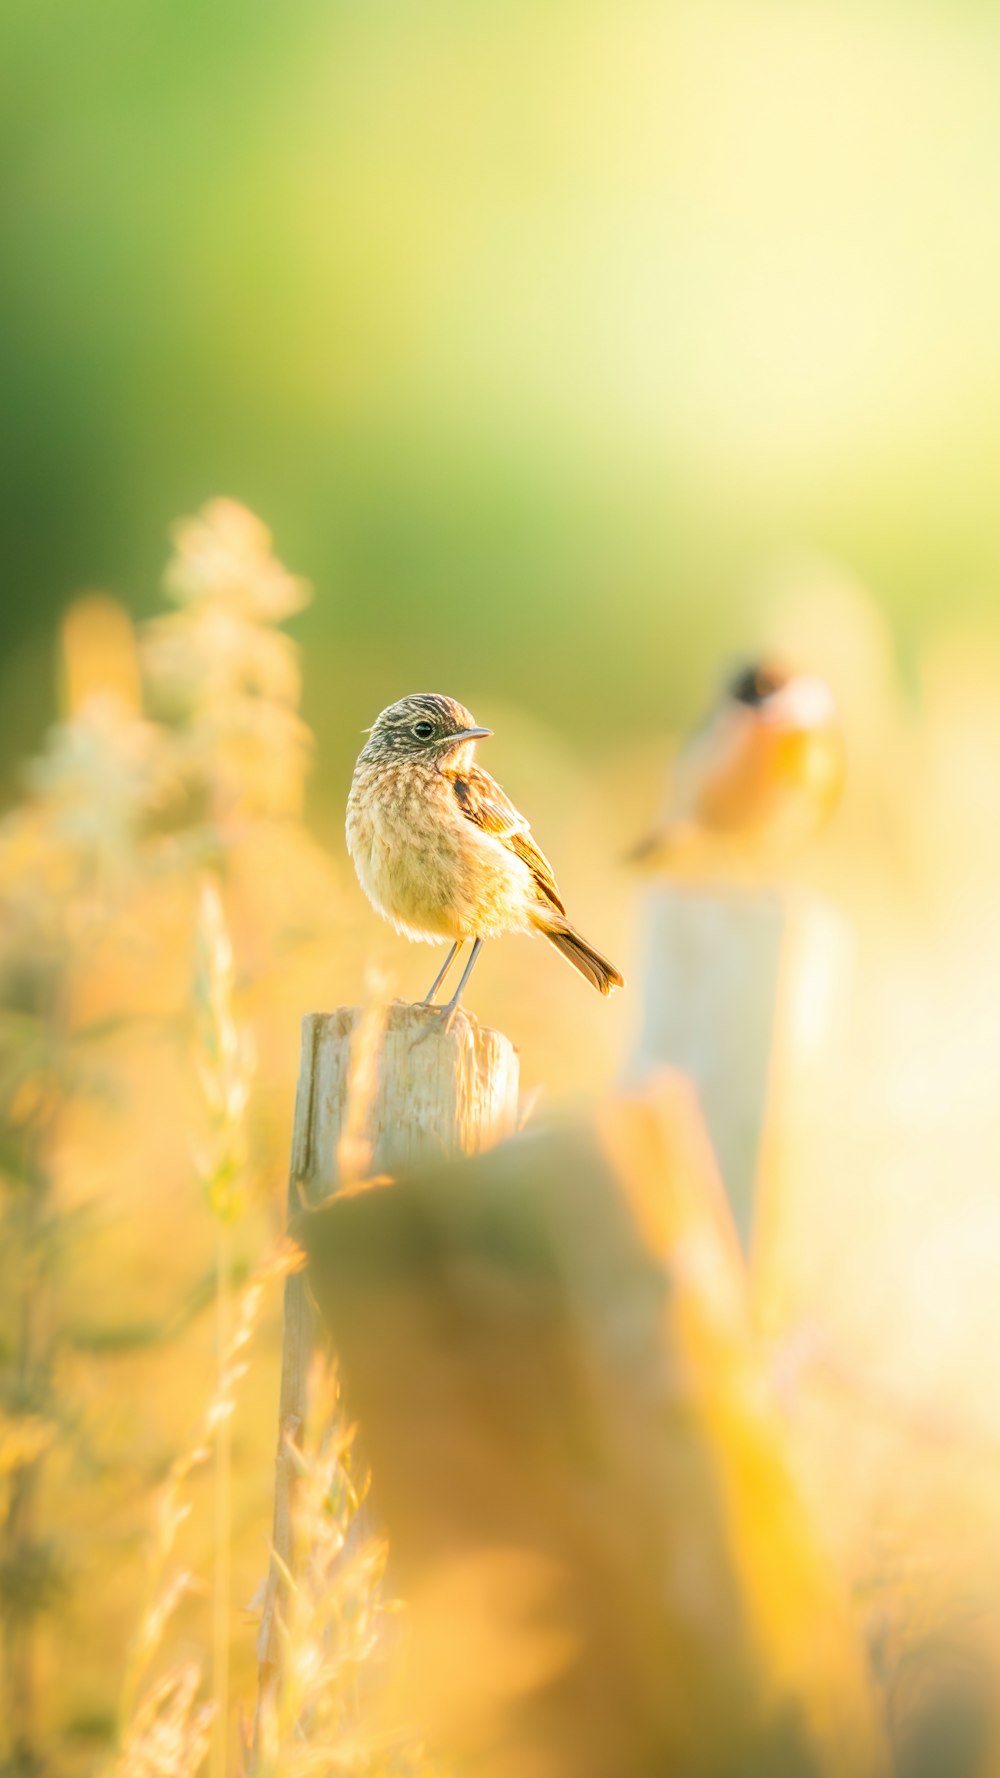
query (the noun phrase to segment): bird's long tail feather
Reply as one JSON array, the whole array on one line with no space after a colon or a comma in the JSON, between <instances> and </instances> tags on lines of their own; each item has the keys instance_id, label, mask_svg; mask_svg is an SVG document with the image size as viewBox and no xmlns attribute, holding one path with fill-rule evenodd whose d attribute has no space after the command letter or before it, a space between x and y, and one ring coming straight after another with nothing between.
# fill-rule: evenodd
<instances>
[{"instance_id":1,"label":"bird's long tail feather","mask_svg":"<svg viewBox=\"0 0 1000 1778\"><path fill-rule=\"evenodd\" d=\"M624 987L624 979L619 970L568 923L541 921L536 922L538 929L573 966L603 995L608 995L614 987Z\"/></svg>"}]
</instances>

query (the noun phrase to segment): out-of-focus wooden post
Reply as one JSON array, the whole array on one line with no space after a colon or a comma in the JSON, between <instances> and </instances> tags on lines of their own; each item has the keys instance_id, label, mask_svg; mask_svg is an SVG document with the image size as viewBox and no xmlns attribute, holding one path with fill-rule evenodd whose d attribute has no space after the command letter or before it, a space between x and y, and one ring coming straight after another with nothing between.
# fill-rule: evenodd
<instances>
[{"instance_id":1,"label":"out-of-focus wooden post","mask_svg":"<svg viewBox=\"0 0 1000 1778\"><path fill-rule=\"evenodd\" d=\"M480 1152L513 1133L517 1127L519 1071L517 1052L505 1036L483 1027L460 1007L446 1020L440 1010L398 1003L382 1008L348 1008L304 1017L289 1177L288 1220L358 1178L391 1174L445 1157ZM289 1566L292 1554L293 1447L300 1436L307 1408L308 1377L314 1344L313 1310L303 1273L288 1277L285 1288L273 1531L274 1554L267 1581L258 1638L259 1683L255 1752L259 1750L260 1705L276 1686L279 1675L278 1611L282 1586L279 1562Z\"/></svg>"},{"instance_id":2,"label":"out-of-focus wooden post","mask_svg":"<svg viewBox=\"0 0 1000 1778\"><path fill-rule=\"evenodd\" d=\"M831 1059L842 1029L851 969L851 937L843 919L822 902L770 888L676 883L655 887L647 902L641 1031L629 1075L634 1079L664 1063L683 1070L695 1084L744 1248L749 1250L758 1218L758 1196L765 1160L780 1154L783 1168L789 1163L789 1130L814 1137L830 1107Z\"/></svg>"},{"instance_id":3,"label":"out-of-focus wooden post","mask_svg":"<svg viewBox=\"0 0 1000 1778\"><path fill-rule=\"evenodd\" d=\"M867 1671L841 1588L799 1493L780 1417L769 1404L743 1263L690 1089L661 1070L658 1079L582 1121L524 1135L484 1156L414 1172L395 1182L338 1194L299 1222L312 1286L338 1352L347 1399L363 1430L398 1588L407 1601L407 1658L384 1714L373 1705L372 1736L416 1720L444 1769L509 1778L655 1778L730 1773L829 1778L883 1778L885 1768Z\"/></svg>"}]
</instances>

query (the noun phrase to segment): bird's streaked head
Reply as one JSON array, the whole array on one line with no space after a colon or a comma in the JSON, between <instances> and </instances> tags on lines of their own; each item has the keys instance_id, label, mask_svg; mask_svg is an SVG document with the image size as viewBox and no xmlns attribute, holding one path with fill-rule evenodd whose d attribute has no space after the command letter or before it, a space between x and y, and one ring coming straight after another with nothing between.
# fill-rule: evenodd
<instances>
[{"instance_id":1,"label":"bird's streaked head","mask_svg":"<svg viewBox=\"0 0 1000 1778\"><path fill-rule=\"evenodd\" d=\"M469 710L453 699L440 694L422 693L407 696L383 710L372 725L361 758L369 762L391 763L409 760L422 763L435 763L451 758L463 748L471 749L476 739L488 737L493 731L477 725Z\"/></svg>"},{"instance_id":2,"label":"bird's streaked head","mask_svg":"<svg viewBox=\"0 0 1000 1778\"><path fill-rule=\"evenodd\" d=\"M818 729L836 722L837 712L833 693L825 681L817 675L793 672L775 661L764 659L743 665L727 684L727 694L732 701L758 714L762 720L790 729Z\"/></svg>"}]
</instances>

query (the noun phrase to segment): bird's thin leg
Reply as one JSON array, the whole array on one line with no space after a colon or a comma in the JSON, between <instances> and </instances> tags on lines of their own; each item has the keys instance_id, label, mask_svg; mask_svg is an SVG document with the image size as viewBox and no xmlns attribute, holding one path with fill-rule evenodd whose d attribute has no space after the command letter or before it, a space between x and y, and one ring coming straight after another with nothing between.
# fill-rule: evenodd
<instances>
[{"instance_id":1,"label":"bird's thin leg","mask_svg":"<svg viewBox=\"0 0 1000 1778\"><path fill-rule=\"evenodd\" d=\"M421 1004L428 1005L432 1002L435 994L447 975L463 941L459 940L454 943L442 967Z\"/></svg>"},{"instance_id":2,"label":"bird's thin leg","mask_svg":"<svg viewBox=\"0 0 1000 1778\"><path fill-rule=\"evenodd\" d=\"M449 1014L458 1004L463 990L471 974L483 945L483 940L477 937L456 990L451 1000L447 1004L446 1010Z\"/></svg>"}]
</instances>

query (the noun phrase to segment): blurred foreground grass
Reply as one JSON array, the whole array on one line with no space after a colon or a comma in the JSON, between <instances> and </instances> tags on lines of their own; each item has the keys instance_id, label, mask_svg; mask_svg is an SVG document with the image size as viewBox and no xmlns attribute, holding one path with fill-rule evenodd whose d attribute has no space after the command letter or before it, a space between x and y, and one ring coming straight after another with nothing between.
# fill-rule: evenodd
<instances>
[{"instance_id":1,"label":"blurred foreground grass","mask_svg":"<svg viewBox=\"0 0 1000 1778\"><path fill-rule=\"evenodd\" d=\"M327 856L302 821L310 738L299 717L299 660L279 626L303 605L307 590L275 561L265 529L244 509L220 500L178 528L165 586L170 609L138 630L111 601L89 597L67 614L58 658L64 712L0 830L0 1473L4 1487L2 1752L15 1772L103 1770L121 1745L128 1772L194 1772L212 1732L202 1707L228 1690L230 1761L237 1745L236 1703L253 1699L253 1624L241 1614L266 1570L276 1393L277 1293L241 1294L277 1251L300 1013L360 998L371 959L408 996L428 961L375 924L340 857ZM1000 1131L995 1060L1000 1048L1000 667L975 637L939 643L922 659L919 709L901 703L886 638L863 593L834 570L807 565L784 583L769 608L774 640L826 666L845 708L853 779L842 817L808 871L851 917L857 935L853 1007L838 1080L836 1136L803 1174L767 1178L753 1284L789 1461L853 1606L903 1770L958 1775L958 1739L997 1688L1000 1585L1000 1363L995 1282L1000 1254ZM598 930L635 985L632 887L613 859L642 826L661 773L663 737L615 741L587 766L538 718L477 704L474 688L447 686L499 730L491 763L540 827L585 928ZM607 1008L518 940L507 942L477 976L477 1010L519 1043L527 1085L578 1102L610 1088L634 1021L627 995ZM158 1751L123 1708L128 1651L147 1635L156 1719L173 1725ZM322 1770L421 1770L418 1741L373 1752L330 1721L344 1758ZM946 1750L936 1766L919 1766L907 1728L939 1689ZM379 1560L373 1554L355 1596L366 1630L344 1656L349 1669L376 1638ZM302 1753L278 1725L272 1760L284 1773ZM160 1591L147 1572L151 1532L160 1527ZM353 670L345 659L324 694L336 701ZM326 1458L338 1488L343 1452L335 1440ZM206 1443L214 1460L184 1465ZM711 1629L724 1652L729 1625Z\"/></svg>"}]
</instances>

